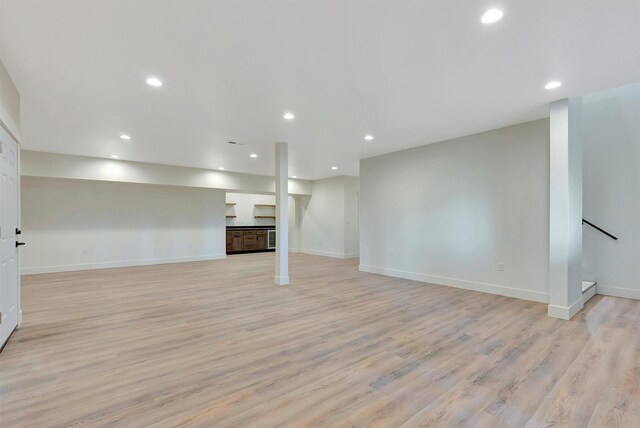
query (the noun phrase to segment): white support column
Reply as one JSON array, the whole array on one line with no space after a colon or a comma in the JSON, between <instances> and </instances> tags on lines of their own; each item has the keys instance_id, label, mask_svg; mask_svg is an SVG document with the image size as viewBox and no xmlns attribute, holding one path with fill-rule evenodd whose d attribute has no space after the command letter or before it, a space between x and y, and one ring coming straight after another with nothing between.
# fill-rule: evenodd
<instances>
[{"instance_id":1,"label":"white support column","mask_svg":"<svg viewBox=\"0 0 640 428\"><path fill-rule=\"evenodd\" d=\"M288 143L276 143L275 149L276 165L275 179L276 185L276 253L275 275L274 280L276 285L284 285L289 284L288 267L288 165Z\"/></svg>"},{"instance_id":2,"label":"white support column","mask_svg":"<svg viewBox=\"0 0 640 428\"><path fill-rule=\"evenodd\" d=\"M550 108L550 163L549 272L549 298L548 315L557 318L570 319L583 307L582 290L582 146L579 134L578 118L581 103L581 99L564 99L551 103Z\"/></svg>"}]
</instances>

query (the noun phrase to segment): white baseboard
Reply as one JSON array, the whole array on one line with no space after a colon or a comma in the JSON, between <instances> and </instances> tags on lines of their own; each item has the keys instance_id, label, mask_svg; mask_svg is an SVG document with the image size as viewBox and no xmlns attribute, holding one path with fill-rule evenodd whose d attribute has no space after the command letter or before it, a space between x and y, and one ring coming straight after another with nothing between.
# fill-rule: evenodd
<instances>
[{"instance_id":1,"label":"white baseboard","mask_svg":"<svg viewBox=\"0 0 640 428\"><path fill-rule=\"evenodd\" d=\"M123 267L140 266L189 262L226 259L226 254L215 254L213 255L191 256L184 257L157 259L152 259L130 260L92 263L67 265L47 266L21 268L21 275L26 275L46 273L62 272L111 268Z\"/></svg>"},{"instance_id":2,"label":"white baseboard","mask_svg":"<svg viewBox=\"0 0 640 428\"><path fill-rule=\"evenodd\" d=\"M360 271L412 280L447 286L469 290L482 292L521 299L544 303L548 303L548 293L515 288L492 284L483 283L451 278L385 268L376 267L372 266L360 265Z\"/></svg>"},{"instance_id":3,"label":"white baseboard","mask_svg":"<svg viewBox=\"0 0 640 428\"><path fill-rule=\"evenodd\" d=\"M583 304L585 304L596 294L597 284L592 286L582 293L582 296Z\"/></svg>"},{"instance_id":4,"label":"white baseboard","mask_svg":"<svg viewBox=\"0 0 640 428\"><path fill-rule=\"evenodd\" d=\"M615 297L619 297L640 300L640 290L638 290L602 285L599 282L596 286L596 293L598 294L610 296Z\"/></svg>"},{"instance_id":5,"label":"white baseboard","mask_svg":"<svg viewBox=\"0 0 640 428\"><path fill-rule=\"evenodd\" d=\"M299 252L305 254L315 255L336 258L343 259L358 258L360 253L342 253L326 251L306 249L300 249Z\"/></svg>"},{"instance_id":6,"label":"white baseboard","mask_svg":"<svg viewBox=\"0 0 640 428\"><path fill-rule=\"evenodd\" d=\"M565 320L569 320L582 309L584 305L582 296L578 300L568 307L558 306L552 305L548 305L548 316Z\"/></svg>"},{"instance_id":7,"label":"white baseboard","mask_svg":"<svg viewBox=\"0 0 640 428\"><path fill-rule=\"evenodd\" d=\"M283 276L279 276L275 275L274 278L274 280L275 284L280 285L288 285L290 280L288 275Z\"/></svg>"}]
</instances>

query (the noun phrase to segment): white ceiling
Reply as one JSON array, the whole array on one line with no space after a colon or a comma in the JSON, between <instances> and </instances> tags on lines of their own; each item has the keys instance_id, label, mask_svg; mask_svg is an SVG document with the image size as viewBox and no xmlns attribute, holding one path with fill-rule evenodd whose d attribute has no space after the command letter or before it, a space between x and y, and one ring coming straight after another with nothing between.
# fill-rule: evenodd
<instances>
[{"instance_id":1,"label":"white ceiling","mask_svg":"<svg viewBox=\"0 0 640 428\"><path fill-rule=\"evenodd\" d=\"M102 157L118 154L121 159L227 170L260 174L274 174L274 141L290 142L290 175L311 179L340 175L358 175L358 159L544 117L548 102L640 81L640 2L636 0L442 0L438 1L370 0L313 1L309 0L178 1L146 0L0 0L0 56L22 94L23 147L27 149ZM493 6L504 10L504 19L489 26L479 23L482 13ZM153 74L165 82L162 88L149 88L144 80ZM551 92L542 88L548 80L561 80L564 86ZM287 111L295 112L296 120L288 122L281 117ZM119 133L131 134L131 142L119 140ZM371 143L362 139L368 132L376 137ZM229 140L246 144L240 147L227 144ZM249 159L253 151L260 157Z\"/></svg>"}]
</instances>

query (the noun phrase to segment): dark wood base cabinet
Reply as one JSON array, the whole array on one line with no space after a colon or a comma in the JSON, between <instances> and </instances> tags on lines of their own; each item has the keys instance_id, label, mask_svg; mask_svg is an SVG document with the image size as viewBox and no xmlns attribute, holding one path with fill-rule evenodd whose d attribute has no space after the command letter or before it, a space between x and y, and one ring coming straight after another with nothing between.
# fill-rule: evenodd
<instances>
[{"instance_id":1,"label":"dark wood base cabinet","mask_svg":"<svg viewBox=\"0 0 640 428\"><path fill-rule=\"evenodd\" d=\"M272 251L268 247L267 229L249 229L245 230L226 230L226 252L228 253L254 252L259 251Z\"/></svg>"},{"instance_id":2,"label":"dark wood base cabinet","mask_svg":"<svg viewBox=\"0 0 640 428\"><path fill-rule=\"evenodd\" d=\"M226 249L227 253L234 252L239 252L243 251L243 231L226 231Z\"/></svg>"}]
</instances>

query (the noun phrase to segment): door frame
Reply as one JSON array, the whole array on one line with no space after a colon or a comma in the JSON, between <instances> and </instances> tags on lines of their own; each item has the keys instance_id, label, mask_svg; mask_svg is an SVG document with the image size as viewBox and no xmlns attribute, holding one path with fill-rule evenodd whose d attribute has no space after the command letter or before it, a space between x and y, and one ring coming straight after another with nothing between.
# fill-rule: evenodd
<instances>
[{"instance_id":1,"label":"door frame","mask_svg":"<svg viewBox=\"0 0 640 428\"><path fill-rule=\"evenodd\" d=\"M18 229L22 230L21 221L21 145L18 139L14 138L17 144L17 195L16 194L17 202L17 221L16 221ZM19 329L22 323L21 289L21 254L20 247L18 247L17 258L17 300L18 320L16 329ZM19 235L15 238L19 241Z\"/></svg>"},{"instance_id":2,"label":"door frame","mask_svg":"<svg viewBox=\"0 0 640 428\"><path fill-rule=\"evenodd\" d=\"M21 143L19 138L6 126L4 122L0 118L0 126L16 144L16 224L18 229L22 229L21 222ZM17 251L16 258L17 300L16 304L17 314L17 323L15 328L9 335L6 341L2 344L0 344L0 353L8 343L15 331L21 327L22 321L21 290L21 251ZM16 240L18 240L20 236L16 235Z\"/></svg>"}]
</instances>

